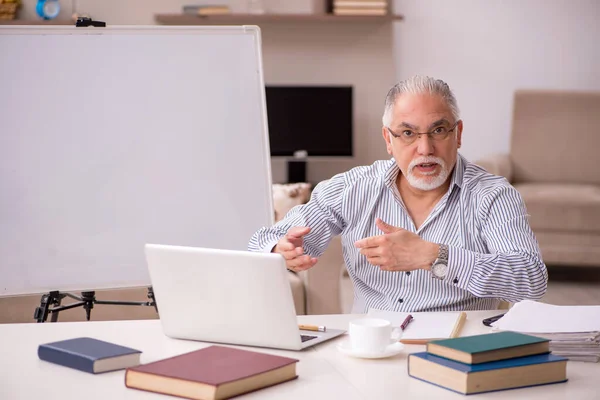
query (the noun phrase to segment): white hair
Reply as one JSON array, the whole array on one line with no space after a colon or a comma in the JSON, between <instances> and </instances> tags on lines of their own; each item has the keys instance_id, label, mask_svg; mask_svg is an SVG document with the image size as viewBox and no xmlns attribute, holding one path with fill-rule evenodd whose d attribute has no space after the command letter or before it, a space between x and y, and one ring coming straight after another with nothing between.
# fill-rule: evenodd
<instances>
[{"instance_id":1,"label":"white hair","mask_svg":"<svg viewBox=\"0 0 600 400\"><path fill-rule=\"evenodd\" d=\"M447 84L444 81L425 76L415 76L398 83L391 88L386 96L384 113L382 119L383 126L389 127L392 121L393 108L398 97L402 94L422 94L439 95L445 100L449 107L455 120L459 120L459 109L454 95Z\"/></svg>"}]
</instances>

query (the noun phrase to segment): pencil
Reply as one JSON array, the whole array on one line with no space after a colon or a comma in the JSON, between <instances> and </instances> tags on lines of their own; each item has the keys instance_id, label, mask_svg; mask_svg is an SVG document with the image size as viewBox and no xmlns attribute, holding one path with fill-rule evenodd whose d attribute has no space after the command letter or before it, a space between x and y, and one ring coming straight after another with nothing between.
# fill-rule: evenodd
<instances>
[{"instance_id":1,"label":"pencil","mask_svg":"<svg viewBox=\"0 0 600 400\"><path fill-rule=\"evenodd\" d=\"M306 325L299 325L299 329L302 330L315 331L324 332L326 331L326 327L324 326Z\"/></svg>"}]
</instances>

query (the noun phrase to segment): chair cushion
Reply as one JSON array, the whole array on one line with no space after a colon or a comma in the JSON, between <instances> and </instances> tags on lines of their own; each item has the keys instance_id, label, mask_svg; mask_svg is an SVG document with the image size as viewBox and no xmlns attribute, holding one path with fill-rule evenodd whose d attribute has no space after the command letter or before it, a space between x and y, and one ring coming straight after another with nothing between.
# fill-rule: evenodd
<instances>
[{"instance_id":1,"label":"chair cushion","mask_svg":"<svg viewBox=\"0 0 600 400\"><path fill-rule=\"evenodd\" d=\"M531 227L534 231L547 230L558 231L600 232L600 185L571 184L524 183L513 185L521 194L525 202L530 218Z\"/></svg>"},{"instance_id":2,"label":"chair cushion","mask_svg":"<svg viewBox=\"0 0 600 400\"><path fill-rule=\"evenodd\" d=\"M273 184L272 188L273 192L274 218L275 222L281 220L290 209L297 205L302 204L307 202L310 196L311 185L308 183L297 183L293 184ZM297 274L289 271L289 279L297 315L306 315L306 294L304 282Z\"/></svg>"},{"instance_id":3,"label":"chair cushion","mask_svg":"<svg viewBox=\"0 0 600 400\"><path fill-rule=\"evenodd\" d=\"M519 183L533 182L548 183L560 182L586 184L600 184L600 176L597 169L597 150L600 145L600 136L597 131L600 124L600 92L583 92L536 90L520 90L515 93L514 103L513 124L510 153L513 164L513 172L514 182Z\"/></svg>"},{"instance_id":4,"label":"chair cushion","mask_svg":"<svg viewBox=\"0 0 600 400\"><path fill-rule=\"evenodd\" d=\"M548 265L556 265L581 267L585 266L600 267L600 235L596 232L566 232L544 231L537 231L536 235L543 257L544 262Z\"/></svg>"},{"instance_id":5,"label":"chair cushion","mask_svg":"<svg viewBox=\"0 0 600 400\"><path fill-rule=\"evenodd\" d=\"M292 184L272 184L274 210L275 214L275 222L277 222L283 218L291 208L297 205L304 204L309 200L311 191L311 185L308 183L296 183Z\"/></svg>"}]
</instances>

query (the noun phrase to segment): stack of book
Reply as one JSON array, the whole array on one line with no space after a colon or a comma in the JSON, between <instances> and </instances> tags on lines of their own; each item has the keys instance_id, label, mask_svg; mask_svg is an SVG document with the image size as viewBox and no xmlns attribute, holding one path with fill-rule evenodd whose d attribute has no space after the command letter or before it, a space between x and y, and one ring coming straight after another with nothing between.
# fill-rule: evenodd
<instances>
[{"instance_id":1,"label":"stack of book","mask_svg":"<svg viewBox=\"0 0 600 400\"><path fill-rule=\"evenodd\" d=\"M355 16L380 16L387 15L389 6L388 4L388 0L332 0L332 13L335 15L341 15L346 16L350 15Z\"/></svg>"},{"instance_id":2,"label":"stack of book","mask_svg":"<svg viewBox=\"0 0 600 400\"><path fill-rule=\"evenodd\" d=\"M512 332L495 333L428 342L426 352L410 354L408 360L408 372L410 376L462 394L470 394L525 387L530 386L564 382L567 380L566 371L567 359L550 353L548 339Z\"/></svg>"}]
</instances>

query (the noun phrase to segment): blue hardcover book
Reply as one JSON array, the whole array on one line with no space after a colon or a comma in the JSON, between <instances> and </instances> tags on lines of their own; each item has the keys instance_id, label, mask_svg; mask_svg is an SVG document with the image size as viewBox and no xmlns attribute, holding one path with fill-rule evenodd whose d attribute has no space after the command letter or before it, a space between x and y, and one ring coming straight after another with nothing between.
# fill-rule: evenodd
<instances>
[{"instance_id":1,"label":"blue hardcover book","mask_svg":"<svg viewBox=\"0 0 600 400\"><path fill-rule=\"evenodd\" d=\"M112 343L88 337L82 337L38 345L38 357L42 360L94 374L122 369L139 365L140 359L141 351Z\"/></svg>"},{"instance_id":2,"label":"blue hardcover book","mask_svg":"<svg viewBox=\"0 0 600 400\"><path fill-rule=\"evenodd\" d=\"M409 354L408 363L408 372L409 376L425 381L462 394L470 394L518 388L538 385L567 382L566 371L567 359L548 353L495 361L478 364L466 364L441 357L425 352Z\"/></svg>"}]
</instances>

